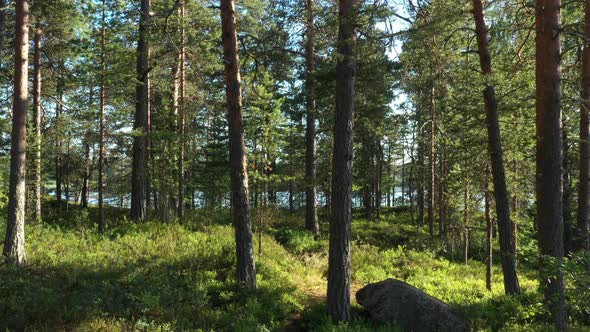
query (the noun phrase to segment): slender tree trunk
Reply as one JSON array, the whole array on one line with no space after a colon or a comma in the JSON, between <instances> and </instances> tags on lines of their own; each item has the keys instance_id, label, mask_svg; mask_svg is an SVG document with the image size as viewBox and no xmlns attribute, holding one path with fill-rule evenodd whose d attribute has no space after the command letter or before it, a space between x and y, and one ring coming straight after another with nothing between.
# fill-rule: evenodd
<instances>
[{"instance_id":1,"label":"slender tree trunk","mask_svg":"<svg viewBox=\"0 0 590 332\"><path fill-rule=\"evenodd\" d=\"M316 134L315 121L315 97L314 58L314 21L313 0L306 0L306 11L307 15L306 28L306 32L307 36L305 48L306 68L306 109L306 160L305 164L306 186L306 228L315 235L319 235L319 229L317 213L316 192L315 139Z\"/></svg>"},{"instance_id":2,"label":"slender tree trunk","mask_svg":"<svg viewBox=\"0 0 590 332\"><path fill-rule=\"evenodd\" d=\"M417 151L417 168L416 172L417 180L417 192L416 196L417 212L417 225L421 227L424 223L424 170L425 166L424 159L424 137L422 129L423 121L422 110L419 104L416 111L418 133L417 134Z\"/></svg>"},{"instance_id":3,"label":"slender tree trunk","mask_svg":"<svg viewBox=\"0 0 590 332\"><path fill-rule=\"evenodd\" d=\"M484 213L486 224L486 289L490 292L492 289L492 278L493 248L492 244L493 239L492 222L491 218L490 203L491 197L489 188L490 176L490 171L489 166L486 169L486 178L484 190L485 190L484 195Z\"/></svg>"},{"instance_id":4,"label":"slender tree trunk","mask_svg":"<svg viewBox=\"0 0 590 332\"><path fill-rule=\"evenodd\" d=\"M463 212L463 232L464 240L463 242L464 246L463 250L464 254L464 263L468 265L469 243L469 236L468 213L468 192L467 185L465 184L463 201L464 205Z\"/></svg>"},{"instance_id":5,"label":"slender tree trunk","mask_svg":"<svg viewBox=\"0 0 590 332\"><path fill-rule=\"evenodd\" d=\"M56 204L58 209L62 209L62 145L61 138L62 132L61 115L63 107L62 105L63 101L63 78L58 76L57 88L58 98L58 102L56 106L55 124L57 135L55 144L56 146L55 156L56 198Z\"/></svg>"},{"instance_id":6,"label":"slender tree trunk","mask_svg":"<svg viewBox=\"0 0 590 332\"><path fill-rule=\"evenodd\" d=\"M336 105L334 129L334 140L332 182L333 205L332 218L330 225L327 305L328 313L334 321L348 321L350 317L350 282L352 199L352 183L354 104L355 58L356 38L354 29L356 19L356 0L339 0L339 29L337 47L338 59L336 69Z\"/></svg>"},{"instance_id":7,"label":"slender tree trunk","mask_svg":"<svg viewBox=\"0 0 590 332\"><path fill-rule=\"evenodd\" d=\"M435 112L436 112L435 105L436 91L434 82L431 89L430 104L430 128L429 132L430 136L429 143L429 160L428 183L428 219L429 233L432 238L434 235L434 205L435 199L434 195L435 175L435 131L436 127L435 123L436 119Z\"/></svg>"},{"instance_id":8,"label":"slender tree trunk","mask_svg":"<svg viewBox=\"0 0 590 332\"><path fill-rule=\"evenodd\" d=\"M34 173L32 179L34 185L33 192L33 202L32 219L38 222L42 220L41 204L42 188L41 147L42 140L41 133L42 120L41 97L42 80L41 67L41 44L42 32L39 27L35 29L34 44L34 71L33 94L34 126L35 133L34 152Z\"/></svg>"},{"instance_id":9,"label":"slender tree trunk","mask_svg":"<svg viewBox=\"0 0 590 332\"><path fill-rule=\"evenodd\" d=\"M6 237L4 243L3 254L8 262L20 265L24 264L26 260L25 249L25 198L26 144L27 101L28 93L28 55L29 45L28 41L29 23L29 0L21 0L16 2L15 37L15 50L14 61L15 65L14 78L13 116L12 121L10 171L10 180L8 200L8 211Z\"/></svg>"},{"instance_id":10,"label":"slender tree trunk","mask_svg":"<svg viewBox=\"0 0 590 332\"><path fill-rule=\"evenodd\" d=\"M585 0L585 16L584 33L585 39L582 57L582 102L580 114L579 153L579 172L578 201L577 232L579 242L578 249L583 250L590 251L590 242L589 193L590 189L589 185L590 177L590 2Z\"/></svg>"},{"instance_id":11,"label":"slender tree trunk","mask_svg":"<svg viewBox=\"0 0 590 332\"><path fill-rule=\"evenodd\" d=\"M563 192L563 207L562 211L564 228L563 234L564 238L564 253L567 257L573 250L572 237L571 210L572 191L570 177L571 172L569 159L568 156L569 152L568 131L567 121L564 116L566 114L562 114L562 150L563 156L562 160Z\"/></svg>"},{"instance_id":12,"label":"slender tree trunk","mask_svg":"<svg viewBox=\"0 0 590 332\"><path fill-rule=\"evenodd\" d=\"M445 147L443 143L443 148L441 149L440 156L439 164L440 170L440 177L438 187L438 234L442 237L445 232L445 209L446 205L445 198L445 191L446 167L446 162Z\"/></svg>"},{"instance_id":13,"label":"slender tree trunk","mask_svg":"<svg viewBox=\"0 0 590 332\"><path fill-rule=\"evenodd\" d=\"M376 141L377 147L376 166L376 170L375 189L375 207L378 220L381 215L381 209L382 193L381 188L383 164L383 152L381 144L379 140Z\"/></svg>"},{"instance_id":14,"label":"slender tree trunk","mask_svg":"<svg viewBox=\"0 0 590 332\"><path fill-rule=\"evenodd\" d=\"M6 0L0 0L0 52L2 51L4 44L5 27L6 23ZM0 64L1 66L1 61Z\"/></svg>"},{"instance_id":15,"label":"slender tree trunk","mask_svg":"<svg viewBox=\"0 0 590 332\"><path fill-rule=\"evenodd\" d=\"M149 58L148 29L148 23L150 12L150 0L141 0L140 18L139 27L139 37L137 47L137 78L138 82L136 88L136 104L134 124L133 128L135 132L133 147L132 178L131 205L130 214L132 219L140 221L145 219L146 215L145 183L146 179L145 169L146 163L146 136L148 85Z\"/></svg>"},{"instance_id":16,"label":"slender tree trunk","mask_svg":"<svg viewBox=\"0 0 590 332\"><path fill-rule=\"evenodd\" d=\"M252 233L248 197L248 186L247 165L244 140L242 108L241 83L239 65L236 23L235 0L221 0L222 39L223 43L228 116L230 151L230 169L233 221L235 229L237 268L237 280L250 289L256 289L256 274L253 249Z\"/></svg>"},{"instance_id":17,"label":"slender tree trunk","mask_svg":"<svg viewBox=\"0 0 590 332\"><path fill-rule=\"evenodd\" d=\"M178 201L177 214L180 221L184 221L184 200L185 192L184 181L185 183L184 174L185 142L185 29L184 25L185 9L185 5L184 1L180 1L179 14L181 21L180 35L179 66L179 78L180 82L179 89L178 127L178 135L180 140L179 144L178 161Z\"/></svg>"},{"instance_id":18,"label":"slender tree trunk","mask_svg":"<svg viewBox=\"0 0 590 332\"><path fill-rule=\"evenodd\" d=\"M536 216L540 251L542 255L540 265L542 270L540 284L544 291L547 308L552 315L556 330L565 332L568 328L568 322L565 299L565 289L563 271L558 266L556 273L546 275L550 257L559 264L563 261L564 249L563 245L562 192L563 187L561 172L562 163L561 120L561 85L560 52L561 48L560 37L561 26L560 17L561 0L536 0L536 132L537 142L536 165L536 187L537 211Z\"/></svg>"},{"instance_id":19,"label":"slender tree trunk","mask_svg":"<svg viewBox=\"0 0 590 332\"><path fill-rule=\"evenodd\" d=\"M104 173L105 137L105 119L106 77L106 62L105 60L106 56L105 52L106 44L106 0L103 0L102 4L101 27L101 43L100 58L101 66L100 83L99 128L99 145L98 168L98 208L99 212L98 229L100 232L104 231L106 223L105 221L104 206Z\"/></svg>"},{"instance_id":20,"label":"slender tree trunk","mask_svg":"<svg viewBox=\"0 0 590 332\"><path fill-rule=\"evenodd\" d=\"M520 294L520 288L516 268L516 247L515 238L511 231L513 226L510 217L510 207L509 196L506 184L500 131L495 90L493 85L486 82L483 93L486 115L486 120L488 135L488 151L490 155L492 176L494 190L496 213L498 220L502 267L504 279L505 294ZM487 45L488 41L488 34L481 0L473 0L473 12L476 28L476 33L481 71L486 79L492 76L491 56Z\"/></svg>"},{"instance_id":21,"label":"slender tree trunk","mask_svg":"<svg viewBox=\"0 0 590 332\"><path fill-rule=\"evenodd\" d=\"M90 177L91 173L90 156L90 145L88 141L89 139L87 135L84 142L85 158L85 162L83 178L82 183L82 188L80 194L80 206L83 208L88 208L89 184Z\"/></svg>"}]
</instances>

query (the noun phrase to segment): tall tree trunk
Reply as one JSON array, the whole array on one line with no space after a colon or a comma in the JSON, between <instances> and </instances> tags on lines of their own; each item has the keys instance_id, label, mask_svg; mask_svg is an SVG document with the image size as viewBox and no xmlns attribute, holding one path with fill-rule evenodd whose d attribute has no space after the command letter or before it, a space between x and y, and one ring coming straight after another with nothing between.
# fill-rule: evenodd
<instances>
[{"instance_id":1,"label":"tall tree trunk","mask_svg":"<svg viewBox=\"0 0 590 332\"><path fill-rule=\"evenodd\" d=\"M563 234L564 240L564 253L566 256L570 254L573 248L572 239L571 209L572 191L570 177L571 173L570 164L568 156L569 152L568 129L567 122L563 113L562 116L562 146L563 160L562 164L563 188L563 207L562 211L564 228Z\"/></svg>"},{"instance_id":2,"label":"tall tree trunk","mask_svg":"<svg viewBox=\"0 0 590 332\"><path fill-rule=\"evenodd\" d=\"M306 150L305 172L306 178L306 228L315 235L319 235L319 227L317 213L316 192L315 139L316 134L315 121L315 89L314 66L314 21L313 0L306 0L306 11L307 15L306 28L306 32L307 36L305 48L306 68Z\"/></svg>"},{"instance_id":3,"label":"tall tree trunk","mask_svg":"<svg viewBox=\"0 0 590 332\"><path fill-rule=\"evenodd\" d=\"M589 194L590 188L589 184L590 178L590 2L585 0L585 18L584 33L585 39L582 57L582 102L580 114L579 153L579 166L578 207L577 234L579 238L579 242L578 249L583 250L590 251L590 243Z\"/></svg>"},{"instance_id":4,"label":"tall tree trunk","mask_svg":"<svg viewBox=\"0 0 590 332\"><path fill-rule=\"evenodd\" d=\"M493 235L491 215L490 207L491 199L490 195L489 184L490 171L489 166L486 169L486 178L484 190L484 213L486 224L486 289L491 292L492 288L492 274L493 252Z\"/></svg>"},{"instance_id":5,"label":"tall tree trunk","mask_svg":"<svg viewBox=\"0 0 590 332\"><path fill-rule=\"evenodd\" d=\"M248 187L247 164L245 152L243 119L242 112L241 80L240 76L236 24L235 0L221 0L222 39L223 43L228 117L230 153L230 173L231 183L233 223L235 228L237 269L237 280L252 290L256 288L256 274L253 250L252 233L248 197Z\"/></svg>"},{"instance_id":6,"label":"tall tree trunk","mask_svg":"<svg viewBox=\"0 0 590 332\"><path fill-rule=\"evenodd\" d=\"M486 115L486 120L488 135L488 151L490 155L492 176L494 191L496 213L498 221L500 241L501 258L504 281L505 294L520 294L520 288L516 268L516 245L512 230L513 226L510 217L510 209L509 196L506 184L499 121L494 86L486 82L483 93ZM491 56L488 47L488 34L481 0L473 0L473 12L476 28L476 33L481 71L486 80L490 78L492 74Z\"/></svg>"},{"instance_id":7,"label":"tall tree trunk","mask_svg":"<svg viewBox=\"0 0 590 332\"><path fill-rule=\"evenodd\" d=\"M55 167L56 189L56 204L58 209L61 209L62 205L62 144L61 139L62 132L61 115L63 108L63 77L58 77L57 88L58 100L55 111L56 112L55 119L55 127L57 134L55 145Z\"/></svg>"},{"instance_id":8,"label":"tall tree trunk","mask_svg":"<svg viewBox=\"0 0 590 332\"><path fill-rule=\"evenodd\" d=\"M150 12L150 0L141 0L140 18L139 27L139 35L137 47L137 74L136 99L135 116L133 129L135 133L133 146L131 205L130 214L132 219L140 221L146 219L146 211L145 186L146 176L145 172L146 160L146 136L148 84L149 58L149 45L147 36L148 32L148 23Z\"/></svg>"},{"instance_id":9,"label":"tall tree trunk","mask_svg":"<svg viewBox=\"0 0 590 332\"><path fill-rule=\"evenodd\" d=\"M185 29L184 25L185 9L185 2L180 0L179 15L181 21L180 34L179 65L179 97L178 120L178 136L180 140L179 144L178 161L178 199L177 214L180 222L184 221L184 200L185 192L184 181L185 183L184 174L185 142Z\"/></svg>"},{"instance_id":10,"label":"tall tree trunk","mask_svg":"<svg viewBox=\"0 0 590 332\"><path fill-rule=\"evenodd\" d=\"M28 55L29 45L28 41L29 23L29 0L20 0L16 2L15 37L15 50L14 61L15 65L14 76L13 116L12 121L10 171L10 180L8 200L8 211L6 237L4 243L3 253L7 261L19 265L24 264L26 260L25 249L25 196L26 144L27 101L28 93Z\"/></svg>"},{"instance_id":11,"label":"tall tree trunk","mask_svg":"<svg viewBox=\"0 0 590 332\"><path fill-rule=\"evenodd\" d=\"M0 53L2 52L4 44L5 27L6 23L6 0L0 0ZM0 62L0 67L1 65L1 60Z\"/></svg>"},{"instance_id":12,"label":"tall tree trunk","mask_svg":"<svg viewBox=\"0 0 590 332\"><path fill-rule=\"evenodd\" d=\"M445 225L446 205L445 196L446 162L446 156L445 145L443 144L440 152L439 169L440 174L439 183L439 190L438 194L439 204L438 210L439 216L439 235L442 237L445 231Z\"/></svg>"},{"instance_id":13,"label":"tall tree trunk","mask_svg":"<svg viewBox=\"0 0 590 332\"><path fill-rule=\"evenodd\" d=\"M435 199L434 195L435 175L435 134L436 126L435 124L436 118L435 114L436 110L435 100L436 96L436 92L435 83L433 82L431 90L430 101L430 128L429 132L430 136L429 141L429 159L428 182L428 219L429 233L432 238L434 235L434 205Z\"/></svg>"},{"instance_id":14,"label":"tall tree trunk","mask_svg":"<svg viewBox=\"0 0 590 332\"><path fill-rule=\"evenodd\" d=\"M106 44L106 0L102 0L101 32L101 43L100 58L101 66L100 83L99 128L99 145L98 168L98 208L99 212L98 229L100 232L104 231L106 223L105 221L104 206L104 173L105 137L105 118L106 76L106 62L105 60L106 56L105 52Z\"/></svg>"},{"instance_id":15,"label":"tall tree trunk","mask_svg":"<svg viewBox=\"0 0 590 332\"><path fill-rule=\"evenodd\" d=\"M416 199L417 209L417 225L421 227L424 223L424 170L425 166L424 159L424 137L422 129L423 123L423 117L422 110L419 104L416 111L416 118L418 131L417 136L417 166L416 175L417 179L416 183L417 189Z\"/></svg>"},{"instance_id":16,"label":"tall tree trunk","mask_svg":"<svg viewBox=\"0 0 590 332\"><path fill-rule=\"evenodd\" d=\"M327 301L328 314L336 321L348 321L350 317L350 282L352 199L352 182L354 107L355 48L356 44L355 28L356 14L356 0L339 0L339 29L337 46L338 60L336 68L336 105L334 129L334 140L332 182L333 207L330 226Z\"/></svg>"},{"instance_id":17,"label":"tall tree trunk","mask_svg":"<svg viewBox=\"0 0 590 332\"><path fill-rule=\"evenodd\" d=\"M34 126L35 133L34 148L34 167L32 180L34 185L33 192L33 200L32 219L38 222L42 220L41 204L42 188L41 147L41 129L42 123L41 94L42 77L41 70L41 44L42 32L38 26L35 30L34 41L34 71L33 94Z\"/></svg>"},{"instance_id":18,"label":"tall tree trunk","mask_svg":"<svg viewBox=\"0 0 590 332\"><path fill-rule=\"evenodd\" d=\"M377 146L376 167L375 190L375 206L377 219L379 219L381 215L381 209L382 193L381 188L383 164L383 150L381 144L379 140L376 141Z\"/></svg>"},{"instance_id":19,"label":"tall tree trunk","mask_svg":"<svg viewBox=\"0 0 590 332\"><path fill-rule=\"evenodd\" d=\"M537 142L536 165L536 189L537 209L536 217L539 240L539 248L542 255L540 265L542 270L540 283L544 291L547 308L552 315L556 330L565 332L568 328L568 323L564 293L565 289L563 271L558 267L556 272L549 275L545 273L550 262L547 258L555 259L559 265L563 260L564 251L563 242L562 195L563 186L561 172L562 163L561 120L561 108L560 35L561 27L560 16L561 0L536 0L536 132Z\"/></svg>"}]
</instances>

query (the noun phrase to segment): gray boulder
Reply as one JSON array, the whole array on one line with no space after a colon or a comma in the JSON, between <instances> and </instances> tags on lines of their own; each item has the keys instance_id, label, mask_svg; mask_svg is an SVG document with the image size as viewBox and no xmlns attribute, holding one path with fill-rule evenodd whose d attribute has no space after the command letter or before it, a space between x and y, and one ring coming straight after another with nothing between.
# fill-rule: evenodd
<instances>
[{"instance_id":1,"label":"gray boulder","mask_svg":"<svg viewBox=\"0 0 590 332\"><path fill-rule=\"evenodd\" d=\"M372 319L382 322L394 322L406 331L417 332L458 332L470 330L468 321L454 312L449 305L402 281L394 279L388 279L383 281L367 285L356 293L356 301L367 310Z\"/></svg>"}]
</instances>

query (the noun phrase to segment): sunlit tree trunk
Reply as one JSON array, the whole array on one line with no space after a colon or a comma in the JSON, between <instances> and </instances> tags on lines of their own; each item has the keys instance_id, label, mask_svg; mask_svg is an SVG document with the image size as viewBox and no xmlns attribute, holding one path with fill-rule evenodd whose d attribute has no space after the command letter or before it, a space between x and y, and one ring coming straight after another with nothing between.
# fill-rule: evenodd
<instances>
[{"instance_id":1,"label":"sunlit tree trunk","mask_svg":"<svg viewBox=\"0 0 590 332\"><path fill-rule=\"evenodd\" d=\"M563 260L564 251L563 242L563 227L562 202L563 186L561 173L562 163L561 110L561 44L560 39L561 27L560 16L561 0L536 0L536 132L537 142L536 165L536 217L540 252L542 256L540 264L541 270L540 284L544 291L546 305L548 310L551 314L556 330L565 332L568 328L568 321L564 294L565 290L563 271L557 266L549 266L555 259L559 265ZM556 272L547 275L549 269Z\"/></svg>"},{"instance_id":2,"label":"sunlit tree trunk","mask_svg":"<svg viewBox=\"0 0 590 332\"><path fill-rule=\"evenodd\" d=\"M332 180L333 209L330 225L327 301L328 313L334 321L348 321L350 317L350 283L352 200L352 181L354 106L355 58L356 38L355 34L356 0L339 0L339 27L337 47L336 84L336 99Z\"/></svg>"},{"instance_id":3,"label":"sunlit tree trunk","mask_svg":"<svg viewBox=\"0 0 590 332\"><path fill-rule=\"evenodd\" d=\"M237 280L250 289L256 289L256 274L253 251L253 246L248 194L248 183L246 153L244 141L244 129L242 111L241 80L240 76L236 24L235 0L221 0L221 16L225 74L228 115L230 154L229 155L230 163L231 195L233 222L235 230L237 267Z\"/></svg>"},{"instance_id":4,"label":"sunlit tree trunk","mask_svg":"<svg viewBox=\"0 0 590 332\"><path fill-rule=\"evenodd\" d=\"M486 81L483 93L486 115L486 120L488 135L488 151L490 155L492 176L494 191L496 211L499 229L502 267L504 278L505 294L520 294L520 288L516 268L516 247L515 238L512 232L513 225L510 216L509 196L506 183L497 106L494 86ZM473 13L475 22L478 50L482 74L486 80L490 80L492 72L491 56L488 47L488 34L481 0L473 0Z\"/></svg>"},{"instance_id":5,"label":"sunlit tree trunk","mask_svg":"<svg viewBox=\"0 0 590 332\"><path fill-rule=\"evenodd\" d=\"M10 177L8 200L8 210L6 236L4 243L3 254L9 262L21 265L26 262L25 247L25 212L26 190L25 186L26 154L27 99L28 95L28 57L29 45L28 40L29 26L29 0L18 0L16 4L15 29L14 80L14 88L11 142Z\"/></svg>"}]
</instances>

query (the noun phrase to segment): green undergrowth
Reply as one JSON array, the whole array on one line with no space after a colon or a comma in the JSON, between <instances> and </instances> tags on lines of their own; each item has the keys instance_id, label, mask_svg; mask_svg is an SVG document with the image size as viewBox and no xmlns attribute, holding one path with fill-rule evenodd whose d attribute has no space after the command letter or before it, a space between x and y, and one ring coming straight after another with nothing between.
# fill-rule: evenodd
<instances>
[{"instance_id":1,"label":"green undergrowth","mask_svg":"<svg viewBox=\"0 0 590 332\"><path fill-rule=\"evenodd\" d=\"M502 274L496 263L493 272L493 291L485 289L485 264L475 257L466 264L452 259L441 247L441 240L431 240L424 228L417 228L403 212L385 214L378 220L355 219L353 223L352 280L353 320L347 324L333 324L326 314L325 305L328 241L326 221L320 222L321 235L317 237L302 229L303 215L274 212L273 217L258 224L254 219L254 234L258 287L256 291L246 291L235 282L234 232L227 211L202 211L189 213L185 224L150 222L135 224L126 220L124 210L108 209L109 229L103 234L98 234L92 221L96 216L96 209L83 210L72 207L69 211L57 213L47 206L45 223L27 225L27 265L22 269L0 264L0 329L110 331L295 331L398 331L396 326L374 323L354 300L355 292L365 284L391 278L400 279L446 302L471 321L474 330L495 331L551 331L538 290L537 271L528 264L522 264L519 276L523 294L516 297L503 296ZM589 282L573 260L565 266L573 331L588 331ZM3 220L0 224L1 239L5 228Z\"/></svg>"}]
</instances>

